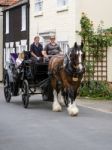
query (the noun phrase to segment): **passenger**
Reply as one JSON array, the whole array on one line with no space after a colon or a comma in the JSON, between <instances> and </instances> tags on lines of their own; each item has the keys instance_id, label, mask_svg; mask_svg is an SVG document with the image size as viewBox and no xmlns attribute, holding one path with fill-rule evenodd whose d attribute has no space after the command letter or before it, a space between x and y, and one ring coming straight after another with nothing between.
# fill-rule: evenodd
<instances>
[{"instance_id":1,"label":"passenger","mask_svg":"<svg viewBox=\"0 0 112 150\"><path fill-rule=\"evenodd\" d=\"M17 59L16 60L16 64L18 68L22 63L24 59L24 52L20 53L19 54Z\"/></svg>"},{"instance_id":2,"label":"passenger","mask_svg":"<svg viewBox=\"0 0 112 150\"><path fill-rule=\"evenodd\" d=\"M55 55L61 53L61 49L60 46L54 41L56 40L55 35L51 35L53 36L50 36L50 42L47 44L42 52L43 56L47 58L50 56Z\"/></svg>"},{"instance_id":3,"label":"passenger","mask_svg":"<svg viewBox=\"0 0 112 150\"><path fill-rule=\"evenodd\" d=\"M35 59L39 61L41 58L42 56L43 58L42 52L43 48L42 44L40 44L39 40L40 40L39 36L35 36L34 38L34 42L31 44L30 49L31 54L33 57Z\"/></svg>"}]
</instances>

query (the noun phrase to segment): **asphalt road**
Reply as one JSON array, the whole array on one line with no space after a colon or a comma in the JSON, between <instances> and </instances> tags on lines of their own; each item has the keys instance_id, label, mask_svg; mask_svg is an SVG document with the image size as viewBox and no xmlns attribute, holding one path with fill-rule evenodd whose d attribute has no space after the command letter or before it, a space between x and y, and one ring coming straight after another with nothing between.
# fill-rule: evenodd
<instances>
[{"instance_id":1,"label":"asphalt road","mask_svg":"<svg viewBox=\"0 0 112 150\"><path fill-rule=\"evenodd\" d=\"M31 100L30 105L28 109L24 109L22 105L21 97L13 98L10 104L7 104L4 99L3 93L3 89L0 87L0 150L112 150L112 114L107 113L94 110L79 106L80 114L76 117L70 117L64 107L63 112L56 113L51 111L51 102L44 102L41 100L41 96L37 95L32 97Z\"/></svg>"}]
</instances>

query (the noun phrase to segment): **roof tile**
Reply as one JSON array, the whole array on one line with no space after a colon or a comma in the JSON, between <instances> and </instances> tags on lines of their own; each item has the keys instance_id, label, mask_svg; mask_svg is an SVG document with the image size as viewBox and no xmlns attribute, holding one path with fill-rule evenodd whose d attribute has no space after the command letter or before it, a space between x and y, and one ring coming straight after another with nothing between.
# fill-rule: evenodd
<instances>
[{"instance_id":1,"label":"roof tile","mask_svg":"<svg viewBox=\"0 0 112 150\"><path fill-rule=\"evenodd\" d=\"M0 5L5 6L9 6L17 2L17 1L21 1L19 0L0 0Z\"/></svg>"}]
</instances>

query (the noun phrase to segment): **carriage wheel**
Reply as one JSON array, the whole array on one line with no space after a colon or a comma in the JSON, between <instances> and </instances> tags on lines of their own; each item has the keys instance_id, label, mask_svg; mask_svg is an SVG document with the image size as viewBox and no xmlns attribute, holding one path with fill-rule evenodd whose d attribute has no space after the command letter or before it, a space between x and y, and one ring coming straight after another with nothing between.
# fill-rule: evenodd
<instances>
[{"instance_id":1,"label":"carriage wheel","mask_svg":"<svg viewBox=\"0 0 112 150\"><path fill-rule=\"evenodd\" d=\"M9 77L8 74L6 74L4 80L4 94L6 102L9 103L11 99L11 89L9 81Z\"/></svg>"},{"instance_id":2,"label":"carriage wheel","mask_svg":"<svg viewBox=\"0 0 112 150\"><path fill-rule=\"evenodd\" d=\"M23 90L22 99L24 107L25 108L27 108L29 104L29 88L28 81L26 80L23 81L22 92Z\"/></svg>"}]
</instances>

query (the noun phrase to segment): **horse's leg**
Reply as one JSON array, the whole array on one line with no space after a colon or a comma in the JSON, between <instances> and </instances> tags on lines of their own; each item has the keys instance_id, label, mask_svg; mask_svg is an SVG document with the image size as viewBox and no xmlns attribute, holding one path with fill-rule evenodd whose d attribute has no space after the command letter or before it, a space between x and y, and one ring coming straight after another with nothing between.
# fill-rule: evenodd
<instances>
[{"instance_id":1,"label":"horse's leg","mask_svg":"<svg viewBox=\"0 0 112 150\"><path fill-rule=\"evenodd\" d=\"M74 93L74 91L70 89L69 91L68 89L68 107L67 108L69 115L74 116L78 115L79 111L78 107L76 105L75 99L77 95L77 92Z\"/></svg>"},{"instance_id":2,"label":"horse's leg","mask_svg":"<svg viewBox=\"0 0 112 150\"><path fill-rule=\"evenodd\" d=\"M58 112L62 111L62 108L58 100L58 94L55 88L53 91L54 98L53 105L53 111Z\"/></svg>"},{"instance_id":3,"label":"horse's leg","mask_svg":"<svg viewBox=\"0 0 112 150\"><path fill-rule=\"evenodd\" d=\"M59 103L63 106L65 106L64 96L62 95L62 91L60 90L58 94L58 99Z\"/></svg>"}]
</instances>

